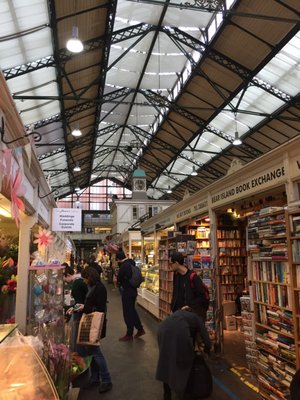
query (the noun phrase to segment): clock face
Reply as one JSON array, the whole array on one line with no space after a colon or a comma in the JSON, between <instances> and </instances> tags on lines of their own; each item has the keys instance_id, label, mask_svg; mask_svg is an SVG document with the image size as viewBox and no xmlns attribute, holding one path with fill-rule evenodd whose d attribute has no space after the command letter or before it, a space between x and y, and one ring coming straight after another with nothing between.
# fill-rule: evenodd
<instances>
[{"instance_id":1,"label":"clock face","mask_svg":"<svg viewBox=\"0 0 300 400\"><path fill-rule=\"evenodd\" d=\"M137 191L145 191L146 189L146 181L143 179L138 179L134 181L134 190Z\"/></svg>"}]
</instances>

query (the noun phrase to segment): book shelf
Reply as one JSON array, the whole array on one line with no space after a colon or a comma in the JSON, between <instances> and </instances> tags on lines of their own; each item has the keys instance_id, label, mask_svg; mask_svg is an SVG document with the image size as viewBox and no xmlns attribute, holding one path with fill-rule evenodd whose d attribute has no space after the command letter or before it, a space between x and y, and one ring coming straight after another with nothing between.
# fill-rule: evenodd
<instances>
[{"instance_id":1,"label":"book shelf","mask_svg":"<svg viewBox=\"0 0 300 400\"><path fill-rule=\"evenodd\" d=\"M239 225L234 226L220 226L217 231L217 237L218 255L217 260L220 285L220 297L222 302L229 301L234 301L237 295L237 292L241 292L248 288L247 275L246 250L246 242L244 232Z\"/></svg>"},{"instance_id":2,"label":"book shelf","mask_svg":"<svg viewBox=\"0 0 300 400\"><path fill-rule=\"evenodd\" d=\"M291 295L292 302L293 308L293 321L294 331L295 345L297 350L296 353L296 364L297 368L300 368L300 323L300 210L287 211L287 228L288 250L289 264L291 269L290 274L290 279L292 288Z\"/></svg>"},{"instance_id":3,"label":"book shelf","mask_svg":"<svg viewBox=\"0 0 300 400\"><path fill-rule=\"evenodd\" d=\"M259 383L261 398L268 399L281 400L288 397L290 383L293 375L296 371L297 359L295 345L297 341L295 329L294 303L292 290L293 284L293 274L291 270L290 256L292 244L288 234L290 230L287 215L282 207L268 207L255 214L249 219L248 230L248 244L250 268L252 273L256 345L257 349L256 376Z\"/></svg>"},{"instance_id":4,"label":"book shelf","mask_svg":"<svg viewBox=\"0 0 300 400\"><path fill-rule=\"evenodd\" d=\"M195 244L195 239L194 235L182 234L177 236L162 238L159 242L158 253L159 275L159 319L163 319L171 313L170 304L171 304L173 288L173 272L170 267L169 260L173 252L181 252L186 258L186 264L191 267L192 265L192 255L194 254Z\"/></svg>"}]
</instances>

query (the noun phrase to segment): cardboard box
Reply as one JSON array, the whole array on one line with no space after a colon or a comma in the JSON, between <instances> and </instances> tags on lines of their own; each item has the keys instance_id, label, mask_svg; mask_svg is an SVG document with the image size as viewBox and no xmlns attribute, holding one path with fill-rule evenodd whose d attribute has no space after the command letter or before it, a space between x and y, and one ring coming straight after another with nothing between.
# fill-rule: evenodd
<instances>
[{"instance_id":1,"label":"cardboard box","mask_svg":"<svg viewBox=\"0 0 300 400\"><path fill-rule=\"evenodd\" d=\"M235 316L225 316L225 329L231 331L236 330L236 320Z\"/></svg>"}]
</instances>

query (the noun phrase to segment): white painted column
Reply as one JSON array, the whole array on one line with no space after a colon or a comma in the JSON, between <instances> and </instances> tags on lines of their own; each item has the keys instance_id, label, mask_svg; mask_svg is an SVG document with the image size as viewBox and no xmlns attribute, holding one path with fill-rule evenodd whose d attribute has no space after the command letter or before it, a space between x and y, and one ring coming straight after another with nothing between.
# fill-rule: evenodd
<instances>
[{"instance_id":1,"label":"white painted column","mask_svg":"<svg viewBox=\"0 0 300 400\"><path fill-rule=\"evenodd\" d=\"M19 243L18 266L18 279L16 299L16 305L15 318L18 325L18 329L24 334L26 334L27 318L28 285L28 268L30 261L30 235L32 226L37 222L37 218L36 214L32 216L28 216L24 214L21 217L19 235Z\"/></svg>"}]
</instances>

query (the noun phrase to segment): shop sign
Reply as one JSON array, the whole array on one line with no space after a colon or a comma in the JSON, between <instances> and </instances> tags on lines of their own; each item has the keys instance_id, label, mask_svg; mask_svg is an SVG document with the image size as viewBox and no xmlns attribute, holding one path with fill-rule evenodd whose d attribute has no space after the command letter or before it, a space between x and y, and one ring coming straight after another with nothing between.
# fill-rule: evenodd
<instances>
[{"instance_id":1,"label":"shop sign","mask_svg":"<svg viewBox=\"0 0 300 400\"><path fill-rule=\"evenodd\" d=\"M256 192L263 190L275 184L280 182L285 175L285 170L283 165L279 167L252 177L245 181L242 181L215 194L212 194L211 199L211 204L214 205L225 202L228 200L235 200L236 198L240 198L250 194Z\"/></svg>"},{"instance_id":2,"label":"shop sign","mask_svg":"<svg viewBox=\"0 0 300 400\"><path fill-rule=\"evenodd\" d=\"M191 205L187 208L178 212L176 215L176 221L188 217L201 213L201 211L207 211L208 207L208 203L207 199L199 201L195 204Z\"/></svg>"},{"instance_id":3,"label":"shop sign","mask_svg":"<svg viewBox=\"0 0 300 400\"><path fill-rule=\"evenodd\" d=\"M64 231L73 232L82 230L82 210L75 208L54 208L52 214L52 231Z\"/></svg>"},{"instance_id":4,"label":"shop sign","mask_svg":"<svg viewBox=\"0 0 300 400\"><path fill-rule=\"evenodd\" d=\"M295 157L290 159L289 168L290 175L291 179L300 178L300 160L299 156Z\"/></svg>"}]
</instances>

